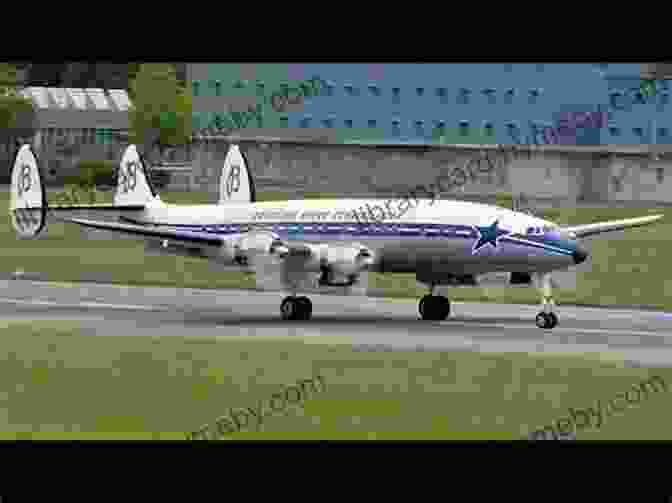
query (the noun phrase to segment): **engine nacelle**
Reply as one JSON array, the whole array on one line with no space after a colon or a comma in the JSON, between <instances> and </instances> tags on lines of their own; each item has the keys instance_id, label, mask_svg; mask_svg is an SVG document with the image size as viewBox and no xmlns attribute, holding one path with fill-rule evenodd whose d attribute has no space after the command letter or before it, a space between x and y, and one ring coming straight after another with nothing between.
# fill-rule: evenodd
<instances>
[{"instance_id":1,"label":"engine nacelle","mask_svg":"<svg viewBox=\"0 0 672 503\"><path fill-rule=\"evenodd\" d=\"M374 260L372 252L367 248L358 244L346 246L319 244L305 244L303 248L308 251L309 256L305 258L301 266L305 271L322 273L319 281L320 285L337 286L349 286L355 283L360 273L372 265Z\"/></svg>"}]
</instances>

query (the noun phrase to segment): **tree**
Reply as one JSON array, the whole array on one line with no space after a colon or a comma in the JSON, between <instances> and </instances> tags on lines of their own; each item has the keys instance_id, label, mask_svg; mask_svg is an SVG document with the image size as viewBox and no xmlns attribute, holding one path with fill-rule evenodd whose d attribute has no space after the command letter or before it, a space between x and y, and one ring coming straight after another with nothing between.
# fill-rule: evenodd
<instances>
[{"instance_id":1,"label":"tree","mask_svg":"<svg viewBox=\"0 0 672 503\"><path fill-rule=\"evenodd\" d=\"M133 98L133 104L129 112L129 137L132 142L142 146L145 153L151 152L153 146L157 145L162 158L166 148L188 144L191 136L192 112L192 100L191 93L179 85L174 66L170 64L142 64L139 69L136 77L131 84L131 91Z\"/></svg>"},{"instance_id":2,"label":"tree","mask_svg":"<svg viewBox=\"0 0 672 503\"><path fill-rule=\"evenodd\" d=\"M0 63L0 140L9 146L14 141L20 138L33 138L37 127L37 117L34 105L31 99L26 98L19 93L19 88L17 84L17 69L12 65L5 63Z\"/></svg>"}]
</instances>

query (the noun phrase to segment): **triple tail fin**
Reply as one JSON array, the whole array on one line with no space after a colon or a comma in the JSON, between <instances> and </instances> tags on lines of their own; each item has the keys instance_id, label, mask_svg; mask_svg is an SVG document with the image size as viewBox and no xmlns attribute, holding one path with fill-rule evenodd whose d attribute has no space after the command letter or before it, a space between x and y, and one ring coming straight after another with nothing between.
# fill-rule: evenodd
<instances>
[{"instance_id":1,"label":"triple tail fin","mask_svg":"<svg viewBox=\"0 0 672 503\"><path fill-rule=\"evenodd\" d=\"M18 237L24 239L34 238L43 230L46 224L47 208L46 193L36 157L32 150L30 144L25 144L19 148L15 158L11 173L10 202L9 206L11 223Z\"/></svg>"},{"instance_id":2,"label":"triple tail fin","mask_svg":"<svg viewBox=\"0 0 672 503\"><path fill-rule=\"evenodd\" d=\"M237 145L231 145L225 159L220 178L219 204L234 203L251 203L256 201L256 193L254 183L245 157Z\"/></svg>"},{"instance_id":3,"label":"triple tail fin","mask_svg":"<svg viewBox=\"0 0 672 503\"><path fill-rule=\"evenodd\" d=\"M118 208L122 207L137 206L162 206L163 203L153 187L149 175L146 164L137 149L136 145L129 145L123 155L120 164L117 177L117 185L114 197L114 207Z\"/></svg>"}]
</instances>

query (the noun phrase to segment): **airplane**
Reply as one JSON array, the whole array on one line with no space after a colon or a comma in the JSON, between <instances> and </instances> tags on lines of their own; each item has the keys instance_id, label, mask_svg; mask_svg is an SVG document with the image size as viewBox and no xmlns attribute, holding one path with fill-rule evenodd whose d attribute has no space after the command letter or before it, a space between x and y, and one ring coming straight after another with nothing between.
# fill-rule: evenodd
<instances>
[{"instance_id":1,"label":"airplane","mask_svg":"<svg viewBox=\"0 0 672 503\"><path fill-rule=\"evenodd\" d=\"M10 216L18 238L36 238L45 228L48 216L87 228L134 236L145 241L146 254L168 254L203 258L222 268L255 272L258 285L271 284L273 289L291 293L280 302L281 318L285 320L309 320L312 315L312 301L300 293L337 291L344 295L359 294L369 272L386 274L415 273L417 281L429 287L429 293L420 299L418 309L422 320L441 321L447 319L451 311L450 299L434 293L439 285L474 286L493 273L506 276L510 286L536 286L541 294L541 310L534 321L539 328L550 329L559 324L552 292L552 273L581 264L590 255L580 241L590 236L650 224L661 219L659 215L564 227L536 216L492 205L444 199L401 200L398 206L406 203L406 210L383 221L362 221L361 208L375 206L377 199L324 199L257 202L253 179L244 154L236 144L230 146L220 174L218 204L176 205L165 203L152 187L145 162L135 145L129 145L123 154L117 175L117 185L112 204L48 205L37 159L30 145L25 143L17 152L11 174ZM78 210L111 211L119 220L93 220L71 216Z\"/></svg>"}]
</instances>

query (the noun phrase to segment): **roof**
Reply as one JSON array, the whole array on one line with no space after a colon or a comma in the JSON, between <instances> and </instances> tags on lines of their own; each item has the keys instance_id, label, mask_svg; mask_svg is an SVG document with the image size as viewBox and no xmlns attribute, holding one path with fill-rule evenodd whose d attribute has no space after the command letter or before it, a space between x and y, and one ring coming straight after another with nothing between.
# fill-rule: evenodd
<instances>
[{"instance_id":1,"label":"roof","mask_svg":"<svg viewBox=\"0 0 672 503\"><path fill-rule=\"evenodd\" d=\"M89 111L127 112L131 103L126 91L122 89L116 89L106 90L98 88L88 88L84 89L78 88L34 87L28 87L20 91L22 95L33 100L39 110Z\"/></svg>"}]
</instances>

